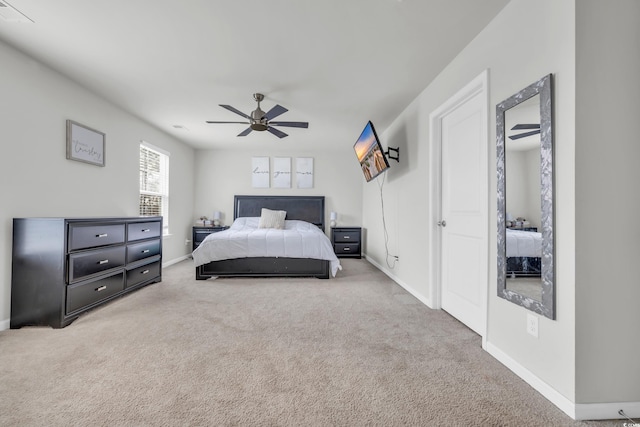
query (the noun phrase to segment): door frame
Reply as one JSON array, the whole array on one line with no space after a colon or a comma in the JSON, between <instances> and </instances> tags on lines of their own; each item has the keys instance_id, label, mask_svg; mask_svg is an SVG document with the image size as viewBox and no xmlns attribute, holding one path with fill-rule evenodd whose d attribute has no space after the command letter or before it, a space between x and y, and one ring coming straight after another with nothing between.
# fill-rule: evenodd
<instances>
[{"instance_id":1,"label":"door frame","mask_svg":"<svg viewBox=\"0 0 640 427\"><path fill-rule=\"evenodd\" d=\"M482 121L484 140L484 146L481 150L487 157L485 164L485 196L480 198L484 201L487 214L487 223L483 235L486 246L487 277L485 279L486 287L485 291L481 293L484 322L484 331L482 335L482 347L485 348L488 322L489 263L489 186L488 163L489 134L488 117L489 106L488 69L486 69L431 113L429 117L430 130L429 143L429 175L430 185L428 189L428 226L432 237L428 249L428 259L431 266L429 279L431 284L429 298L431 304L429 306L434 309L442 309L442 281L441 232L436 223L441 220L442 200L442 148L442 119L472 98L479 95L484 99L482 115Z\"/></svg>"}]
</instances>

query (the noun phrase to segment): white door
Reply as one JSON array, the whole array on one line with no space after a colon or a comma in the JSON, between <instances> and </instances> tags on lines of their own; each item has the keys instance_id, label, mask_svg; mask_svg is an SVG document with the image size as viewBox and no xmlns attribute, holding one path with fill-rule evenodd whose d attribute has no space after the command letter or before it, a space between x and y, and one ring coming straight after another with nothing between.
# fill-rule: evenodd
<instances>
[{"instance_id":1,"label":"white door","mask_svg":"<svg viewBox=\"0 0 640 427\"><path fill-rule=\"evenodd\" d=\"M486 329L486 314L488 271L488 202L486 96L483 92L479 92L458 105L441 117L440 141L441 163L441 210L439 222L441 249L440 255L441 307L480 335L484 337Z\"/></svg>"}]
</instances>

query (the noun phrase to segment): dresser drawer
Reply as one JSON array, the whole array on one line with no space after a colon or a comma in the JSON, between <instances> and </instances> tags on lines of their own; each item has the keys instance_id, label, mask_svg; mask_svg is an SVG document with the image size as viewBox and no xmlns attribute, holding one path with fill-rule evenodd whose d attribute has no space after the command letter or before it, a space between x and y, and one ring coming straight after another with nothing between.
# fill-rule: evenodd
<instances>
[{"instance_id":1,"label":"dresser drawer","mask_svg":"<svg viewBox=\"0 0 640 427\"><path fill-rule=\"evenodd\" d=\"M76 283L67 287L66 310L66 314L69 314L99 302L116 294L124 290L124 273L123 271L111 276L97 280Z\"/></svg>"},{"instance_id":2,"label":"dresser drawer","mask_svg":"<svg viewBox=\"0 0 640 427\"><path fill-rule=\"evenodd\" d=\"M130 270L126 272L126 287L129 288L153 278L160 275L161 266L161 262L159 261L149 264Z\"/></svg>"},{"instance_id":3,"label":"dresser drawer","mask_svg":"<svg viewBox=\"0 0 640 427\"><path fill-rule=\"evenodd\" d=\"M159 254L160 252L160 239L154 239L156 240L147 241L139 243L131 244L127 245L127 263L130 263Z\"/></svg>"},{"instance_id":4,"label":"dresser drawer","mask_svg":"<svg viewBox=\"0 0 640 427\"><path fill-rule=\"evenodd\" d=\"M89 248L120 243L123 243L125 239L125 224L85 225L73 223L69 225L68 250L72 251L80 249Z\"/></svg>"},{"instance_id":5,"label":"dresser drawer","mask_svg":"<svg viewBox=\"0 0 640 427\"><path fill-rule=\"evenodd\" d=\"M161 234L161 221L154 221L152 222L146 222L132 223L128 224L127 229L128 241L139 240L156 237L159 237Z\"/></svg>"},{"instance_id":6,"label":"dresser drawer","mask_svg":"<svg viewBox=\"0 0 640 427\"><path fill-rule=\"evenodd\" d=\"M107 248L77 253L69 255L69 282L73 282L94 274L114 268L121 267L125 264L125 246L119 246L117 247Z\"/></svg>"},{"instance_id":7,"label":"dresser drawer","mask_svg":"<svg viewBox=\"0 0 640 427\"><path fill-rule=\"evenodd\" d=\"M360 239L360 231L340 230L334 230L334 243L347 243L352 242L359 243Z\"/></svg>"},{"instance_id":8,"label":"dresser drawer","mask_svg":"<svg viewBox=\"0 0 640 427\"><path fill-rule=\"evenodd\" d=\"M335 252L337 256L344 255L355 255L360 256L360 243L335 243Z\"/></svg>"}]
</instances>

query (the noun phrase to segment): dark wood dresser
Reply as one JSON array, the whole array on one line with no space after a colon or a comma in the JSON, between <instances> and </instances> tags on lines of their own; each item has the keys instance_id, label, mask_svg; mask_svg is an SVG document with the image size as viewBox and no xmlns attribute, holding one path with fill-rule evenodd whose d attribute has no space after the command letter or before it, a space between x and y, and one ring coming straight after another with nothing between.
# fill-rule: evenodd
<instances>
[{"instance_id":1,"label":"dark wood dresser","mask_svg":"<svg viewBox=\"0 0 640 427\"><path fill-rule=\"evenodd\" d=\"M342 258L361 258L362 248L362 238L361 227L331 227L331 239L333 247L337 257Z\"/></svg>"},{"instance_id":2,"label":"dark wood dresser","mask_svg":"<svg viewBox=\"0 0 640 427\"><path fill-rule=\"evenodd\" d=\"M162 217L128 217L124 218L13 218L13 246L10 325L11 329L33 325L59 328L67 326L81 314L119 296L148 284L161 281L162 241Z\"/></svg>"}]
</instances>

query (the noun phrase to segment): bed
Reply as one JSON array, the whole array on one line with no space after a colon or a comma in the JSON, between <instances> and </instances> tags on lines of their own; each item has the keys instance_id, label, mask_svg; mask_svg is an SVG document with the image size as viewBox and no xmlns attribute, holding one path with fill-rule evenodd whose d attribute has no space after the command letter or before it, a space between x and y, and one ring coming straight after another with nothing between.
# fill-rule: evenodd
<instances>
[{"instance_id":1,"label":"bed","mask_svg":"<svg viewBox=\"0 0 640 427\"><path fill-rule=\"evenodd\" d=\"M541 233L532 231L528 231L516 230L507 228L506 233L507 277L540 277L541 273L542 242Z\"/></svg>"},{"instance_id":2,"label":"bed","mask_svg":"<svg viewBox=\"0 0 640 427\"><path fill-rule=\"evenodd\" d=\"M229 259L214 260L204 263L201 248L206 248L205 244L209 238L230 238L225 233L232 234L227 230L214 235L220 235L214 237L208 236L193 253L196 264L196 280L203 280L213 277L312 277L328 279L335 268L337 257L333 260L301 257L267 256L236 257ZM303 221L314 225L328 241L324 234L325 224L325 201L324 196L271 196L237 195L234 199L234 223L231 228L235 228L240 221L235 221L240 218L260 218L263 208L275 211L287 211L286 221Z\"/></svg>"}]
</instances>

